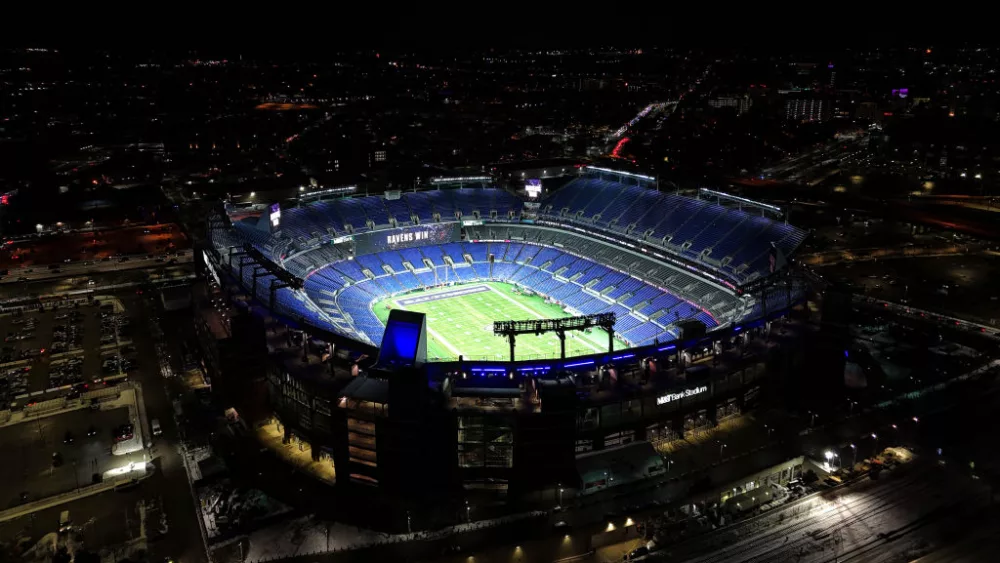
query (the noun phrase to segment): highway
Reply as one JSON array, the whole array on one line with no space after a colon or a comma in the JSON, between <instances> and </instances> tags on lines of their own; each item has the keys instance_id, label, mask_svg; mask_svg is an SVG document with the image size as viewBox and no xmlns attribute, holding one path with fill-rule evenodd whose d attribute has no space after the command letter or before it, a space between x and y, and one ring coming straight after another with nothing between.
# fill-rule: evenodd
<instances>
[{"instance_id":1,"label":"highway","mask_svg":"<svg viewBox=\"0 0 1000 563\"><path fill-rule=\"evenodd\" d=\"M191 250L183 250L172 256L158 255L140 255L130 256L124 261L117 260L101 261L82 261L60 264L54 270L44 266L38 266L15 269L10 269L9 274L0 279L0 284L9 284L30 281L51 280L61 278L140 269L145 269L169 266L175 264L182 264L191 263L193 254Z\"/></svg>"},{"instance_id":2,"label":"highway","mask_svg":"<svg viewBox=\"0 0 1000 563\"><path fill-rule=\"evenodd\" d=\"M846 141L842 140L831 141L823 145L782 161L761 171L762 178L805 183L815 183L817 179L822 179L828 177L832 171L837 169L841 160L848 160L860 154L867 144L868 140L867 135L862 135L855 139Z\"/></svg>"}]
</instances>

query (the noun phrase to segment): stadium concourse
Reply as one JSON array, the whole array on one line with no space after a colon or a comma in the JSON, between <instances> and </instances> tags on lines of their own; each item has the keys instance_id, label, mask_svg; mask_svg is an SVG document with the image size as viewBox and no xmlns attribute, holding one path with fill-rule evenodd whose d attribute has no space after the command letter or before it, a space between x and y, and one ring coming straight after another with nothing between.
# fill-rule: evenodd
<instances>
[{"instance_id":1,"label":"stadium concourse","mask_svg":"<svg viewBox=\"0 0 1000 563\"><path fill-rule=\"evenodd\" d=\"M631 347L676 339L676 323L693 318L712 328L758 317L784 305L738 293L738 287L769 275L777 252L789 256L804 239L805 232L767 215L770 205L726 207L722 198L698 199L651 189L633 177L589 173L573 180L540 202L527 202L504 190L484 185L319 201L284 210L272 205L270 217L248 217L234 223L225 214L210 219L210 234L217 260L235 269L234 250L249 244L271 263L238 268L241 285L276 314L373 347L380 344L384 327L373 307L407 293L456 284L504 283L543 296L563 310L545 317L615 312L615 336ZM499 319L534 316L515 305L497 312ZM475 347L468 351L443 345L448 355L485 352ZM275 274L275 267L287 273L290 281ZM435 332L441 319L431 322L429 328Z\"/></svg>"}]
</instances>

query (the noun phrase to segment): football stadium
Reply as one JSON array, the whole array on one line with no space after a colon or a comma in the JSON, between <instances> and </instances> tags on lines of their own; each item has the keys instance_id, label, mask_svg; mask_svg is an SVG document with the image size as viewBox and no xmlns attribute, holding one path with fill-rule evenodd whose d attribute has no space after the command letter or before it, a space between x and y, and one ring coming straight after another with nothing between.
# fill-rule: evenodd
<instances>
[{"instance_id":1,"label":"football stadium","mask_svg":"<svg viewBox=\"0 0 1000 563\"><path fill-rule=\"evenodd\" d=\"M758 295L741 292L740 287L770 275L777 257L784 261L802 241L806 233L780 220L779 208L703 189L705 197L696 199L649 188L648 177L591 171L538 202L527 201L510 192L486 185L335 199L290 208L271 205L267 213L235 222L219 216L210 229L215 250L231 258L233 248L251 247L268 273L260 277L250 268L241 268L241 282L274 312L310 327L378 347L389 308L399 308L434 313L429 320L434 355L440 359L503 359L487 327L491 320L549 318L615 312L615 337L621 349L676 339L679 321L698 320L710 330L762 314L769 305ZM535 358L555 355L543 339L525 346ZM571 350L587 354L589 338L582 335Z\"/></svg>"},{"instance_id":2,"label":"football stadium","mask_svg":"<svg viewBox=\"0 0 1000 563\"><path fill-rule=\"evenodd\" d=\"M602 452L633 448L638 466L662 471L661 447L754 407L768 391L776 345L770 327L803 300L808 289L790 258L808 233L787 223L782 208L709 189L685 192L659 189L654 177L582 165L563 178L527 179L521 188L501 185L492 177L435 178L421 189L370 195L316 192L292 200L253 206L221 206L207 218L209 239L202 258L213 276L249 315L306 337L297 349L290 338L274 336L268 343L267 407L282 424L287 438L311 444L313 456L336 466L337 487L366 487L383 495L490 493L506 499L568 484L586 494L629 481L624 474L608 481L614 461L603 461ZM419 468L406 461L419 456Z\"/></svg>"}]
</instances>

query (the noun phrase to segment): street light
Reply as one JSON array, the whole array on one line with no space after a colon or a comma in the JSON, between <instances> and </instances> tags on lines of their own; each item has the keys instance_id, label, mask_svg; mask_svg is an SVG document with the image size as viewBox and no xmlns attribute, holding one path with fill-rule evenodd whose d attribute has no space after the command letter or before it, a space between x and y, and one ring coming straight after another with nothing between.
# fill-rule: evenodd
<instances>
[{"instance_id":1,"label":"street light","mask_svg":"<svg viewBox=\"0 0 1000 563\"><path fill-rule=\"evenodd\" d=\"M877 456L878 452L878 438L877 434L873 432L871 436L874 440L874 448L873 457Z\"/></svg>"},{"instance_id":2,"label":"street light","mask_svg":"<svg viewBox=\"0 0 1000 563\"><path fill-rule=\"evenodd\" d=\"M720 459L723 455L723 452L724 450L727 446L728 445L724 443L720 443Z\"/></svg>"},{"instance_id":3,"label":"street light","mask_svg":"<svg viewBox=\"0 0 1000 563\"><path fill-rule=\"evenodd\" d=\"M827 460L826 462L827 466L830 466L831 460L835 458L838 460L838 469L843 467L841 463L840 465L839 458L839 453L832 451L828 450L824 452L824 456Z\"/></svg>"},{"instance_id":4,"label":"street light","mask_svg":"<svg viewBox=\"0 0 1000 563\"><path fill-rule=\"evenodd\" d=\"M851 442L850 447L852 450L852 466L851 468L853 472L854 467L856 464L856 456L857 448L855 444Z\"/></svg>"}]
</instances>

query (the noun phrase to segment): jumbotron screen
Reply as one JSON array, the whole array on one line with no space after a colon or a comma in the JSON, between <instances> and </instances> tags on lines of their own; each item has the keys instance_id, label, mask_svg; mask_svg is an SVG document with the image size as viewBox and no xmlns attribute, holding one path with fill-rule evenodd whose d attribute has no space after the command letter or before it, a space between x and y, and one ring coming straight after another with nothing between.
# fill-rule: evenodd
<instances>
[{"instance_id":1,"label":"jumbotron screen","mask_svg":"<svg viewBox=\"0 0 1000 563\"><path fill-rule=\"evenodd\" d=\"M539 198L542 192L542 182L540 178L531 178L526 180L525 185L525 190L527 194L530 198L535 199Z\"/></svg>"},{"instance_id":2,"label":"jumbotron screen","mask_svg":"<svg viewBox=\"0 0 1000 563\"><path fill-rule=\"evenodd\" d=\"M424 225L386 230L371 233L355 234L354 239L356 247L356 254L361 255L385 251L438 244L461 240L461 226L457 223L450 224L442 224Z\"/></svg>"},{"instance_id":3,"label":"jumbotron screen","mask_svg":"<svg viewBox=\"0 0 1000 563\"><path fill-rule=\"evenodd\" d=\"M269 211L269 218L272 229L277 229L280 225L280 218L281 214L280 209L280 204L276 203L270 206Z\"/></svg>"}]
</instances>

